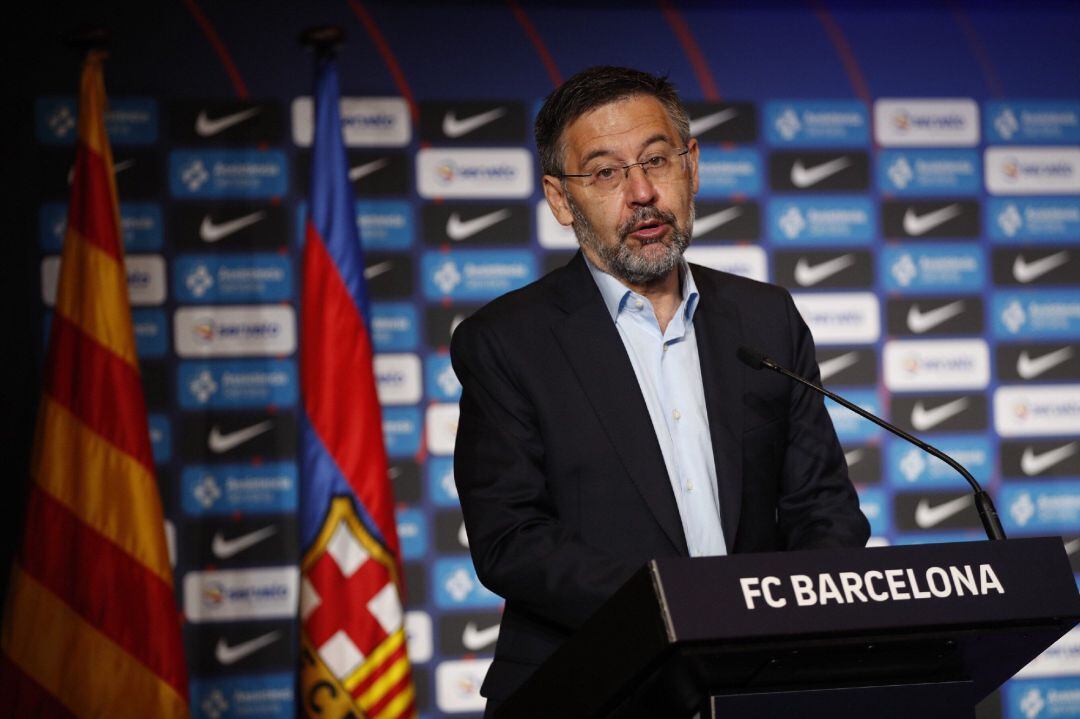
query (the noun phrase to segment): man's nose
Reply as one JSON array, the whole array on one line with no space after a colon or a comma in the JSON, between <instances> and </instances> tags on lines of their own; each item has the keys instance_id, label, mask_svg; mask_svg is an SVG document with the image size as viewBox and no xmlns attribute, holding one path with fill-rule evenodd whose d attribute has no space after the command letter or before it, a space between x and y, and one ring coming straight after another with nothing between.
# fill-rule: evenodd
<instances>
[{"instance_id":1,"label":"man's nose","mask_svg":"<svg viewBox=\"0 0 1080 719\"><path fill-rule=\"evenodd\" d=\"M641 165L634 165L627 170L627 175L624 181L624 191L629 202L633 204L651 204L656 198L656 186Z\"/></svg>"}]
</instances>

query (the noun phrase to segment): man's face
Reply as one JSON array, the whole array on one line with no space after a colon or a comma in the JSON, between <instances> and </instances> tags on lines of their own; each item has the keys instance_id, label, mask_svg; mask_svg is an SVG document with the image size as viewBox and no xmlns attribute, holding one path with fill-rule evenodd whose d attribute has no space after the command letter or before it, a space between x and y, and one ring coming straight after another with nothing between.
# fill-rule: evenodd
<instances>
[{"instance_id":1,"label":"man's face","mask_svg":"<svg viewBox=\"0 0 1080 719\"><path fill-rule=\"evenodd\" d=\"M615 191L599 192L587 177L561 179L546 175L542 180L548 203L560 223L573 227L584 252L595 265L627 283L636 286L652 284L666 277L676 267L690 239L693 219L693 196L698 186L698 149L696 141L690 139L688 155L672 159L674 170L663 182L645 174L640 167L633 168ZM593 109L575 120L563 131L564 173L589 173L603 166L620 167L660 153L669 153L683 148L677 129L662 104L650 96L634 96Z\"/></svg>"}]
</instances>

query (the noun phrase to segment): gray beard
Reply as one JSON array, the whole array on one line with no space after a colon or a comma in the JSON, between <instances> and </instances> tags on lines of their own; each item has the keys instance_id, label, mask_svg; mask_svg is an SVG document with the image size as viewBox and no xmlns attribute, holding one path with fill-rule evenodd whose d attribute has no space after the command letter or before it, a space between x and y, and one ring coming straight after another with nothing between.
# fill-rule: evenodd
<instances>
[{"instance_id":1,"label":"gray beard","mask_svg":"<svg viewBox=\"0 0 1080 719\"><path fill-rule=\"evenodd\" d=\"M662 212L653 206L639 207L631 218L618 228L619 242L613 246L603 244L592 225L574 202L570 195L566 193L567 203L573 217L572 227L580 244L589 249L602 261L607 272L625 283L636 286L650 285L664 278L681 263L683 255L690 243L695 210L691 201L689 217L685 228L678 227L673 214ZM673 228L669 244L664 244L665 252L660 256L649 258L634 253L625 242L635 226L648 219L667 223Z\"/></svg>"}]
</instances>

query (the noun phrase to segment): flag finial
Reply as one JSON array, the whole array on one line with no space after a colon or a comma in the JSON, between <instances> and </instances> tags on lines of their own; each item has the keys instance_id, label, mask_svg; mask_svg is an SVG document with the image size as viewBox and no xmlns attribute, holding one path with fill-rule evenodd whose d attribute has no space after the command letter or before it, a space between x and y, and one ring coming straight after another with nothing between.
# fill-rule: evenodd
<instances>
[{"instance_id":1,"label":"flag finial","mask_svg":"<svg viewBox=\"0 0 1080 719\"><path fill-rule=\"evenodd\" d=\"M340 26L330 25L322 25L308 28L301 32L298 39L301 44L314 49L318 56L335 55L336 49L344 43L345 35L344 31Z\"/></svg>"}]
</instances>

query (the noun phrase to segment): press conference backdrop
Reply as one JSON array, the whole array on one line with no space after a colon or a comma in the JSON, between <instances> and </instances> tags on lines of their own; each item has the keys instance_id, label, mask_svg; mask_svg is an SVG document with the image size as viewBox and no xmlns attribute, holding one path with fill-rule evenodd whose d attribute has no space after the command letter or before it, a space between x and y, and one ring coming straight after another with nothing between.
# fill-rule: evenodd
<instances>
[{"instance_id":1,"label":"press conference backdrop","mask_svg":"<svg viewBox=\"0 0 1080 719\"><path fill-rule=\"evenodd\" d=\"M694 3L628 3L616 11L586 4L222 3L188 1L140 6L95 17L73 7L68 17L107 22L115 39L106 75L131 298L157 469L175 552L176 592L183 611L195 717L292 717L297 636L297 268L312 140L312 60L294 38L313 23L339 23L350 37L341 51L342 117L372 306L375 364L407 578L409 647L423 717L477 715L484 705L477 692L498 634L500 599L480 585L473 571L453 481L452 457L459 390L446 350L455 325L477 307L565 262L576 246L572 233L556 224L542 201L530 124L543 97L574 71L599 63L627 64L671 76L689 103L692 132L701 141L701 184L690 260L789 287L813 332L824 383L951 453L991 490L1011 536L1061 534L1080 573L1080 72L1080 20L1068 5L921 4L880 10L830 3L711 6ZM979 539L978 520L963 482L943 465L834 406L831 410L877 544ZM32 112L40 187L37 212L42 336L53 304L75 136L77 59L56 46L36 68ZM1080 634L1074 632L1007 686L983 711L1011 718L1080 716Z\"/></svg>"}]
</instances>

